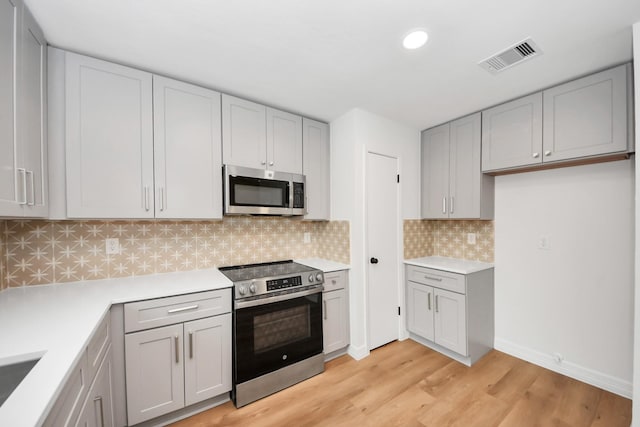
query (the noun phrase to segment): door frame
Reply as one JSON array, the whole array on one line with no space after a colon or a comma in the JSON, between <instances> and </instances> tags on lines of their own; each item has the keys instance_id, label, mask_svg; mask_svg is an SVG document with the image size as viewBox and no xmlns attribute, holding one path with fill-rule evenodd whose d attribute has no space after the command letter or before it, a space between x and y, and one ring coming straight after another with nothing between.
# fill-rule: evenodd
<instances>
[{"instance_id":1,"label":"door frame","mask_svg":"<svg viewBox=\"0 0 640 427\"><path fill-rule=\"evenodd\" d=\"M370 278L369 261L371 255L369 252L369 245L370 241L368 232L369 222L368 202L369 168L368 156L371 154L385 157L396 160L396 173L401 176L401 157L396 154L385 153L365 147L364 154L364 190L363 194L364 208L364 240L364 275L365 283L364 290L365 302L364 306L365 330L366 330L365 339L367 352L370 352L370 332L369 309L370 305L369 298L369 282ZM403 243L402 210L402 178L397 185L395 206L397 219L396 228L396 262L398 267L396 276L397 284L397 305L400 307L401 313L398 320L398 340L405 340L408 336L405 324L405 316L406 312L403 280L404 276L403 261L403 253L404 247Z\"/></svg>"}]
</instances>

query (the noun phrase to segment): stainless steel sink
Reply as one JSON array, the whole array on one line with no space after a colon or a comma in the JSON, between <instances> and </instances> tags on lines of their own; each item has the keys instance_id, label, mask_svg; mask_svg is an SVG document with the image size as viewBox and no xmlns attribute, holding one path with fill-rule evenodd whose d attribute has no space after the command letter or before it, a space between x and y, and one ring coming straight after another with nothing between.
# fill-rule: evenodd
<instances>
[{"instance_id":1,"label":"stainless steel sink","mask_svg":"<svg viewBox=\"0 0 640 427\"><path fill-rule=\"evenodd\" d=\"M31 370L40 359L39 358L33 360L25 361L4 366L0 366L0 407L4 403L15 389Z\"/></svg>"}]
</instances>

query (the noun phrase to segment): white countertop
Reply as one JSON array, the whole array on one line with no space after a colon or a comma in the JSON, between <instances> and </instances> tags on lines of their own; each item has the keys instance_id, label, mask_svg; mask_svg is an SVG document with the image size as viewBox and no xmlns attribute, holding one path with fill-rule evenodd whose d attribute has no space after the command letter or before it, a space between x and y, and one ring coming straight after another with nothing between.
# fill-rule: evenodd
<instances>
[{"instance_id":1,"label":"white countertop","mask_svg":"<svg viewBox=\"0 0 640 427\"><path fill-rule=\"evenodd\" d=\"M338 262L317 258L309 258L307 259L298 259L294 260L295 262L306 265L313 268L321 270L325 273L351 269L350 265L344 264Z\"/></svg>"},{"instance_id":2,"label":"white countertop","mask_svg":"<svg viewBox=\"0 0 640 427\"><path fill-rule=\"evenodd\" d=\"M451 258L434 256L420 258L410 259L404 261L405 264L440 270L462 274L469 274L480 271L494 268L493 264L489 263Z\"/></svg>"},{"instance_id":3,"label":"white countertop","mask_svg":"<svg viewBox=\"0 0 640 427\"><path fill-rule=\"evenodd\" d=\"M219 289L231 287L232 283L216 269L209 269L186 272L161 274L135 277L16 288L0 292L0 362L0 366L43 356L0 408L0 426L29 427L40 425L45 418L94 331L112 304Z\"/></svg>"}]
</instances>

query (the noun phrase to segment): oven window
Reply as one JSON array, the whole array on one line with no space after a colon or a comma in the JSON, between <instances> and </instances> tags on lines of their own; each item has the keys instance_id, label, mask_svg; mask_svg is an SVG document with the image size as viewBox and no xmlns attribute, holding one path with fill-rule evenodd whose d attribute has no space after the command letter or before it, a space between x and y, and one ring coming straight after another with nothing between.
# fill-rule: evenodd
<instances>
[{"instance_id":1,"label":"oven window","mask_svg":"<svg viewBox=\"0 0 640 427\"><path fill-rule=\"evenodd\" d=\"M309 338L311 335L309 305L300 306L260 315L254 317L254 353L261 353L295 342Z\"/></svg>"}]
</instances>

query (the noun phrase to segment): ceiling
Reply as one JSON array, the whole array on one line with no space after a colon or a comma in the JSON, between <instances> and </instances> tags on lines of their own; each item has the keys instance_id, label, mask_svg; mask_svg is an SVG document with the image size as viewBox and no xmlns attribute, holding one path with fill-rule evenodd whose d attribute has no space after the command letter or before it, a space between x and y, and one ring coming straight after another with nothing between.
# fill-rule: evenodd
<instances>
[{"instance_id":1,"label":"ceiling","mask_svg":"<svg viewBox=\"0 0 640 427\"><path fill-rule=\"evenodd\" d=\"M421 130L481 109L632 58L632 23L640 21L640 0L542 0L526 2L507 0L225 0L25 0L52 45L133 66L199 84L324 121L331 121L353 108L362 108ZM493 76L478 66L477 62L531 36L544 54ZM407 31L418 27L426 29L430 36L427 46L414 51L404 50L400 44Z\"/></svg>"}]
</instances>

